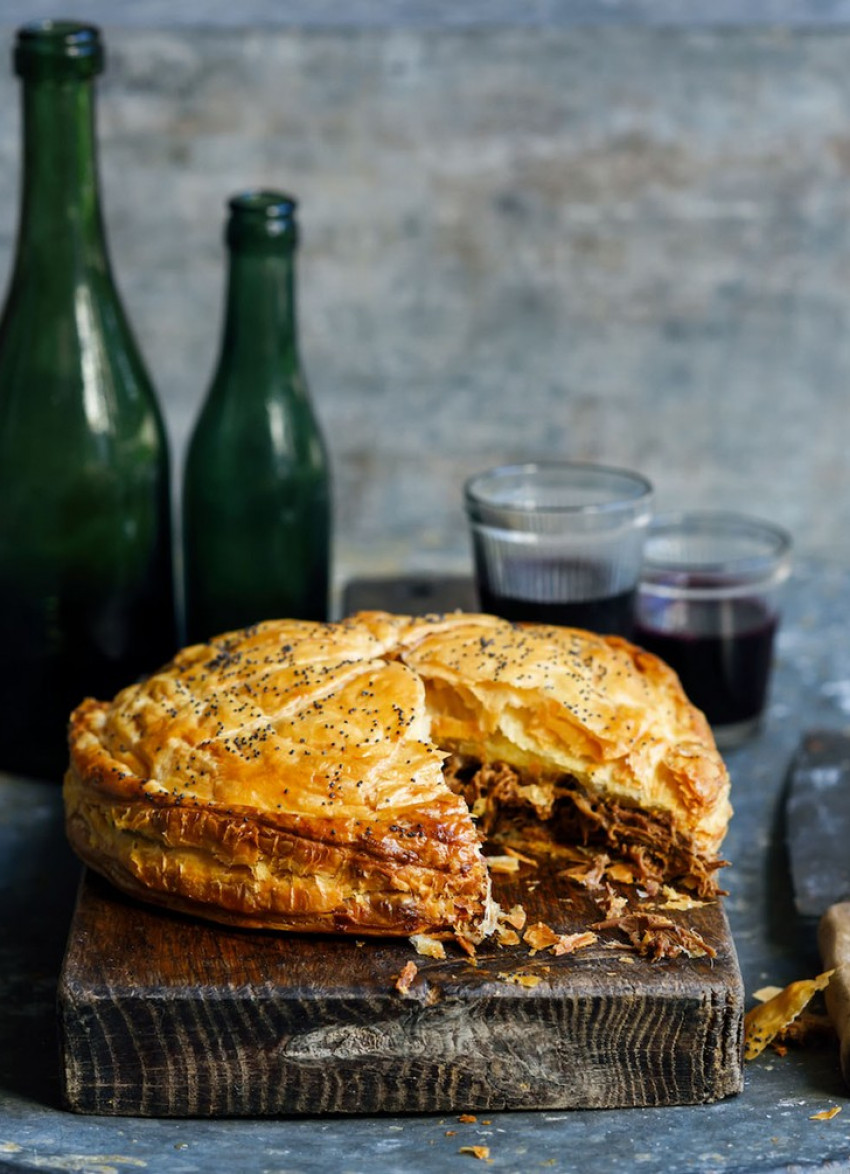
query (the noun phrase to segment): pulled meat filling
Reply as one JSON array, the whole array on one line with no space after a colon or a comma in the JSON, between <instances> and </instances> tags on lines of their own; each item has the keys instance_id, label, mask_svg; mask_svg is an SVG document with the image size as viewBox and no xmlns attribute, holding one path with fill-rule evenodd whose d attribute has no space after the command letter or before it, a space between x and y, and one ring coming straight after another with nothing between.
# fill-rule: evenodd
<instances>
[{"instance_id":1,"label":"pulled meat filling","mask_svg":"<svg viewBox=\"0 0 850 1174\"><path fill-rule=\"evenodd\" d=\"M512 834L521 838L522 826L534 822L537 835L543 828L558 843L602 844L630 862L638 882L654 885L674 880L698 892L704 898L718 894L716 871L724 862L703 859L674 827L671 814L663 811L648 812L619 801L594 796L570 774L542 779L501 762L484 764L460 755L452 755L445 764L445 778L451 789L462 796L476 818L483 841Z\"/></svg>"}]
</instances>

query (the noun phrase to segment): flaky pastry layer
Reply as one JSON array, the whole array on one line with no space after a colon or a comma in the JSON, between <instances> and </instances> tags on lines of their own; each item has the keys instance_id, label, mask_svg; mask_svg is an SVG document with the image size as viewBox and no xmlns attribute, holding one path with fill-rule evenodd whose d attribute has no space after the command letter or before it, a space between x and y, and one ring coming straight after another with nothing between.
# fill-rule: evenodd
<instances>
[{"instance_id":1,"label":"flaky pastry layer","mask_svg":"<svg viewBox=\"0 0 850 1174\"><path fill-rule=\"evenodd\" d=\"M72 714L65 798L69 840L82 859L131 895L223 922L253 927L385 935L436 932L478 941L493 929L495 912L478 829L465 800L446 781L443 764L448 755L512 767L532 793L574 786L593 801L654 812L702 862L714 861L730 816L728 776L703 716L688 703L672 670L625 641L562 628L510 624L494 617L461 613L420 618L367 611L336 624L274 620L185 649L157 674L124 690L111 702L85 700Z\"/></svg>"}]
</instances>

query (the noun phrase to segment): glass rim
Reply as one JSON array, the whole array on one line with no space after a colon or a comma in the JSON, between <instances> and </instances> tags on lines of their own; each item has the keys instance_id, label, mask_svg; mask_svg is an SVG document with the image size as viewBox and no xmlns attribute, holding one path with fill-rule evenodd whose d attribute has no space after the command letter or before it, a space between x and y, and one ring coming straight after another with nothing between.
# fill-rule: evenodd
<instances>
[{"instance_id":1,"label":"glass rim","mask_svg":"<svg viewBox=\"0 0 850 1174\"><path fill-rule=\"evenodd\" d=\"M791 573L792 536L782 527L756 516L729 511L674 511L658 515L650 523L643 554L642 583L654 593L678 597L686 596L696 599L718 599L748 592L760 585L767 588L781 584ZM703 559L681 556L652 554L655 540L680 533L695 536L750 537L762 543L764 549L750 553ZM692 576L717 577L712 583L697 583L690 581Z\"/></svg>"},{"instance_id":2,"label":"glass rim","mask_svg":"<svg viewBox=\"0 0 850 1174\"><path fill-rule=\"evenodd\" d=\"M499 465L473 474L464 482L464 499L467 507L526 517L537 515L571 515L576 516L614 513L633 508L642 503L649 504L654 495L654 486L646 476L633 470L598 463L549 460ZM480 494L479 486L488 480L495 485L506 483L508 478L565 472L591 477L620 479L624 486L631 485L632 492L625 491L609 500L596 502L547 504L500 501Z\"/></svg>"}]
</instances>

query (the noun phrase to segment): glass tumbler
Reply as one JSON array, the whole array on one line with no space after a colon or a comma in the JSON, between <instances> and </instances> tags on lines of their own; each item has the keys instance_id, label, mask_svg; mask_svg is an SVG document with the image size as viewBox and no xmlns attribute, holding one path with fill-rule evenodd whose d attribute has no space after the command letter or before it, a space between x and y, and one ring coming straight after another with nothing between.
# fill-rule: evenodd
<instances>
[{"instance_id":1,"label":"glass tumbler","mask_svg":"<svg viewBox=\"0 0 850 1174\"><path fill-rule=\"evenodd\" d=\"M630 635L644 540L652 509L653 487L640 473L594 464L563 462L544 462L496 467L471 477L465 485L465 505L471 536L479 602L482 610L513 621L533 621L583 628L600 633Z\"/></svg>"},{"instance_id":2,"label":"glass tumbler","mask_svg":"<svg viewBox=\"0 0 850 1174\"><path fill-rule=\"evenodd\" d=\"M773 662L774 639L780 620L781 586L791 571L791 539L783 529L770 523L736 513L696 512L661 515L654 520L647 537L636 608L635 641L667 662L676 671L690 700L706 714L720 747L736 746L758 730L763 717Z\"/></svg>"}]
</instances>

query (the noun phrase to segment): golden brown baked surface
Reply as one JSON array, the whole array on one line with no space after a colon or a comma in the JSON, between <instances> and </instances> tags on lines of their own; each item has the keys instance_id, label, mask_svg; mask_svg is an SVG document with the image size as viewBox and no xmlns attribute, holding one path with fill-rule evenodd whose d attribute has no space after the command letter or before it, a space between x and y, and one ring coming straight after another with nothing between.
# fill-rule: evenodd
<instances>
[{"instance_id":1,"label":"golden brown baked surface","mask_svg":"<svg viewBox=\"0 0 850 1174\"><path fill-rule=\"evenodd\" d=\"M69 840L82 859L128 893L177 909L244 926L368 934L455 933L474 942L491 931L494 916L480 830L463 794L474 788L478 816L491 765L513 781L503 811L546 819L568 808L563 828L639 854L649 851L659 871L707 891L730 814L728 777L704 718L688 704L674 674L656 659L624 641L566 629L513 625L493 617L458 613L419 619L372 612L331 625L275 620L184 650L157 674L124 690L112 702L85 700L72 715L65 797Z\"/></svg>"}]
</instances>

